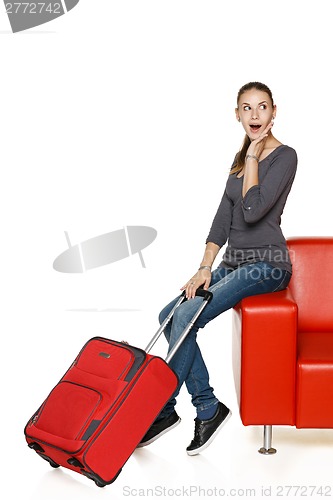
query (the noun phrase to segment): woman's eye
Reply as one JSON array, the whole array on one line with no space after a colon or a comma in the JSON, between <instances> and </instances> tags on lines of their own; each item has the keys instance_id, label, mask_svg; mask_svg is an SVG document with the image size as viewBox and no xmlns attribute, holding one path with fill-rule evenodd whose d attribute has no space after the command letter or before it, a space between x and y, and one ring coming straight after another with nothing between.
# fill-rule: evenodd
<instances>
[{"instance_id":1,"label":"woman's eye","mask_svg":"<svg viewBox=\"0 0 333 500\"><path fill-rule=\"evenodd\" d=\"M250 110L251 109L250 106L244 106L243 110L244 109L246 111Z\"/></svg>"},{"instance_id":2,"label":"woman's eye","mask_svg":"<svg viewBox=\"0 0 333 500\"><path fill-rule=\"evenodd\" d=\"M265 109L268 107L264 104L262 104L261 106L260 104L260 109Z\"/></svg>"}]
</instances>

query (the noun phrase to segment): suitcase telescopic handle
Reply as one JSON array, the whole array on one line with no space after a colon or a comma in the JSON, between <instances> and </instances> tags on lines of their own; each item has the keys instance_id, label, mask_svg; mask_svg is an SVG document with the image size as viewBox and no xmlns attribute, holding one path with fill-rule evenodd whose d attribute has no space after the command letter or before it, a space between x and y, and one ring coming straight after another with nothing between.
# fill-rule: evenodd
<instances>
[{"instance_id":1,"label":"suitcase telescopic handle","mask_svg":"<svg viewBox=\"0 0 333 500\"><path fill-rule=\"evenodd\" d=\"M196 296L203 297L203 300L198 309L191 320L188 324L175 344L168 354L165 360L168 364L178 349L193 326L195 322L200 315L203 310L206 306L213 298L213 293L208 290L205 290L199 287L196 291ZM185 289L173 308L162 323L156 333L147 346L145 350L148 353L161 335L172 318L176 309L186 300Z\"/></svg>"}]
</instances>

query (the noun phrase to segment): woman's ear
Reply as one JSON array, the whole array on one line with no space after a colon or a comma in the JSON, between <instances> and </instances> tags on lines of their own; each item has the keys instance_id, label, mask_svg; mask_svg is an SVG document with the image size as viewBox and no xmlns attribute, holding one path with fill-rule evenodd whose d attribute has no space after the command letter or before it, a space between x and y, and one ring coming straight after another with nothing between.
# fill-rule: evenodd
<instances>
[{"instance_id":1,"label":"woman's ear","mask_svg":"<svg viewBox=\"0 0 333 500\"><path fill-rule=\"evenodd\" d=\"M237 121L241 122L240 121L240 120L238 108L235 108L235 112Z\"/></svg>"},{"instance_id":2,"label":"woman's ear","mask_svg":"<svg viewBox=\"0 0 333 500\"><path fill-rule=\"evenodd\" d=\"M276 117L277 108L275 104L273 107L273 119L277 118Z\"/></svg>"}]
</instances>

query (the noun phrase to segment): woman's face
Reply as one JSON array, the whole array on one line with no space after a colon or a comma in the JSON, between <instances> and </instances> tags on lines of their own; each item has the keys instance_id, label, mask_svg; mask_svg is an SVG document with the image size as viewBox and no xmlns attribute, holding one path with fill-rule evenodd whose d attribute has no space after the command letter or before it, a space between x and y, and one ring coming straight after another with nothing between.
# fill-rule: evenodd
<instances>
[{"instance_id":1,"label":"woman's face","mask_svg":"<svg viewBox=\"0 0 333 500\"><path fill-rule=\"evenodd\" d=\"M235 111L237 119L241 122L246 133L249 137L251 141L259 137L259 136L268 124L275 118L276 110L276 105L272 106L271 100L269 96L266 92L255 89L252 89L242 94L239 100L238 107Z\"/></svg>"}]
</instances>

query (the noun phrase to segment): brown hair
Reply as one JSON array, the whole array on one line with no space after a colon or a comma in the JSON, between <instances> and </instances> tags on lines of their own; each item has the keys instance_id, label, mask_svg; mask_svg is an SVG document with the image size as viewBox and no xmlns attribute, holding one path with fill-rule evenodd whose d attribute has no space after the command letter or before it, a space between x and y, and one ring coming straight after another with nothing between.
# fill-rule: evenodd
<instances>
[{"instance_id":1,"label":"brown hair","mask_svg":"<svg viewBox=\"0 0 333 500\"><path fill-rule=\"evenodd\" d=\"M241 149L237 154L234 162L230 170L230 174L239 173L243 168L245 163L245 159L246 153L251 142L247 134L246 133ZM238 92L237 99L237 106L238 106L240 98L244 93L250 90L255 89L267 93L270 99L273 107L274 103L272 93L268 86L262 83L258 82L249 82L241 87Z\"/></svg>"}]
</instances>

